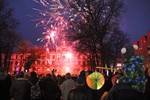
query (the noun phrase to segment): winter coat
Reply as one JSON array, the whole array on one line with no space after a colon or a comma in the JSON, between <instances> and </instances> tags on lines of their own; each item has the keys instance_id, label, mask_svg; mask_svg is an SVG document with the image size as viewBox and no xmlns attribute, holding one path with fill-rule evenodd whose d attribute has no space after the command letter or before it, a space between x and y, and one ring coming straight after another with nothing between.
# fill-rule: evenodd
<instances>
[{"instance_id":1,"label":"winter coat","mask_svg":"<svg viewBox=\"0 0 150 100\"><path fill-rule=\"evenodd\" d=\"M0 100L10 100L11 98L9 91L11 86L11 79L10 75L4 75L3 73L3 76L1 72L0 79Z\"/></svg>"},{"instance_id":2,"label":"winter coat","mask_svg":"<svg viewBox=\"0 0 150 100\"><path fill-rule=\"evenodd\" d=\"M117 84L113 86L110 90L105 99L106 100L146 100L146 99L143 93L141 92L139 92L132 88L127 84Z\"/></svg>"},{"instance_id":3,"label":"winter coat","mask_svg":"<svg viewBox=\"0 0 150 100\"><path fill-rule=\"evenodd\" d=\"M35 78L33 79L29 79L29 80L25 86L24 100L31 100L30 94L31 92L31 85L32 87L31 83L32 84L34 85L35 83L36 85L38 81L38 84L41 89L42 92L41 84L40 86L41 81L39 80L37 79L39 78ZM42 99L34 99L37 100L43 100L43 97L40 98Z\"/></svg>"},{"instance_id":4,"label":"winter coat","mask_svg":"<svg viewBox=\"0 0 150 100\"><path fill-rule=\"evenodd\" d=\"M70 90L70 91L68 95L68 100L94 100L92 98L92 94L89 89L88 89L84 86L79 86L74 89Z\"/></svg>"},{"instance_id":5,"label":"winter coat","mask_svg":"<svg viewBox=\"0 0 150 100\"><path fill-rule=\"evenodd\" d=\"M28 80L24 78L19 78L15 80L14 80L12 85L10 91L11 96L16 100L23 100L24 93L25 85L26 83L27 85Z\"/></svg>"},{"instance_id":6,"label":"winter coat","mask_svg":"<svg viewBox=\"0 0 150 100\"><path fill-rule=\"evenodd\" d=\"M64 81L62 85L62 92L63 100L67 100L68 94L70 90L76 87L75 81L72 79L68 79Z\"/></svg>"},{"instance_id":7,"label":"winter coat","mask_svg":"<svg viewBox=\"0 0 150 100\"><path fill-rule=\"evenodd\" d=\"M41 81L43 88L43 100L60 100L61 95L61 91L59 87L55 81L54 81L50 78L46 78L42 81Z\"/></svg>"}]
</instances>

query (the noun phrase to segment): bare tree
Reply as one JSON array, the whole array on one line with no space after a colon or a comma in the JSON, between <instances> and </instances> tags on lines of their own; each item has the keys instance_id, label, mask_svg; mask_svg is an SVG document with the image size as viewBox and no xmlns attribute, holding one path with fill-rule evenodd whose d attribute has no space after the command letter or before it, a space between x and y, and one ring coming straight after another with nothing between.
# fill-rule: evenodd
<instances>
[{"instance_id":1,"label":"bare tree","mask_svg":"<svg viewBox=\"0 0 150 100\"><path fill-rule=\"evenodd\" d=\"M43 6L44 10L37 9L33 9L39 13L39 15L43 16L45 18L39 18L39 22L35 25L38 26L44 26L45 29L48 25L48 29L43 33L47 36L51 35L48 30L53 30L57 29L57 32L69 40L69 43L75 47L79 52L84 54L88 56L90 64L95 68L99 59L101 60L101 66L105 66L108 61L105 60L107 48L105 41L107 35L112 33L112 32L115 28L119 28L119 24L120 20L123 10L124 3L123 0L43 0L45 1L33 0L37 3ZM46 39L47 40L51 40L50 38Z\"/></svg>"},{"instance_id":2,"label":"bare tree","mask_svg":"<svg viewBox=\"0 0 150 100\"><path fill-rule=\"evenodd\" d=\"M25 69L29 70L35 61L37 61L43 58L44 57L45 57L44 53L45 55L45 50L41 47L33 46L35 47L31 47L28 52L29 54L26 59L25 66L24 64Z\"/></svg>"},{"instance_id":3,"label":"bare tree","mask_svg":"<svg viewBox=\"0 0 150 100\"><path fill-rule=\"evenodd\" d=\"M7 7L7 3L3 0L1 0L0 3L0 49L1 47L0 52L0 66L4 66L7 70L7 72L9 68L11 55L15 46L17 45L15 44L21 40L21 36L16 30L18 23L12 16L13 12L13 10L8 8ZM4 56L4 59L2 59L2 56Z\"/></svg>"},{"instance_id":4,"label":"bare tree","mask_svg":"<svg viewBox=\"0 0 150 100\"><path fill-rule=\"evenodd\" d=\"M117 28L115 28L111 34L106 35L104 43L105 49L106 47L105 54L106 55L105 58L107 62L108 63L106 63L108 67L110 64L113 64L115 67L116 61L121 52L120 51L123 46L128 44L130 43L130 39L127 34L124 33L124 32Z\"/></svg>"},{"instance_id":5,"label":"bare tree","mask_svg":"<svg viewBox=\"0 0 150 100\"><path fill-rule=\"evenodd\" d=\"M108 48L106 48L105 41L104 43L106 35L110 34L114 29L115 28L119 26L120 16L123 10L123 1L121 0L77 0L71 1L73 0L68 0L69 3L72 8L74 8L75 11L79 12L78 15L82 16L82 19L84 20L79 20L79 23L77 19L76 22L72 22L74 26L78 28L78 30L74 30L70 32L73 32L67 35L68 39L76 43L77 47L85 51L87 51L87 47L88 48L88 52L90 53L92 58L94 62L92 63L95 63L93 67L95 67L97 59L101 59L101 66L105 66L106 62L107 63L105 58L107 57L106 52Z\"/></svg>"},{"instance_id":6,"label":"bare tree","mask_svg":"<svg viewBox=\"0 0 150 100\"><path fill-rule=\"evenodd\" d=\"M26 62L25 58L26 60L26 55L27 57L30 49L31 43L31 42L26 40L25 41L19 42L17 45L17 50L20 55L21 55L21 59L20 72L22 68L25 64Z\"/></svg>"}]
</instances>

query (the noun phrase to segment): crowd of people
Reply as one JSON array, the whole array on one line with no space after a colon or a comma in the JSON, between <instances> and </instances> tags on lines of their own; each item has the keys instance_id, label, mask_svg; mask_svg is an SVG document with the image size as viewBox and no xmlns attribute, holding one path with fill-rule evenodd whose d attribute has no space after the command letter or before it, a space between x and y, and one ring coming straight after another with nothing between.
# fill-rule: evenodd
<instances>
[{"instance_id":1,"label":"crowd of people","mask_svg":"<svg viewBox=\"0 0 150 100\"><path fill-rule=\"evenodd\" d=\"M71 73L67 73L63 76L59 75L56 76L54 71L53 70L51 74L50 73L45 75L45 76L41 75L37 75L36 72L32 72L29 74L22 72L14 76L12 76L6 73L3 67L0 67L0 100L150 100L150 68L146 67L144 70L143 63L144 65L144 60L142 56L136 56L132 54L130 55L124 55L127 54L125 53L130 54L127 50L129 48L126 48L126 51L122 50L124 58L126 58L124 62L123 68L114 72L114 74L110 77L106 75L103 75L105 79L105 82L103 86L99 89L93 89L88 86L86 81L87 77L93 73L91 70L86 71L82 70L78 76L72 77ZM98 84L96 83L92 82L94 83L92 84Z\"/></svg>"},{"instance_id":2,"label":"crowd of people","mask_svg":"<svg viewBox=\"0 0 150 100\"><path fill-rule=\"evenodd\" d=\"M141 78L139 80L141 81L134 85L137 85L138 88L135 86L135 90L132 86L133 84L126 84L126 82L120 81L123 77L122 72L121 74L119 70L112 76L111 81L109 78L105 77L105 83L102 87L102 88L98 90L94 90L89 87L86 83L86 77L92 73L92 71L86 71L82 70L79 76L75 77L72 77L70 73L66 73L66 75L64 76L59 76L61 75L56 76L52 76L52 74L48 74L44 76L38 75L34 72L30 72L30 76L25 75L25 73L21 72L15 77L13 77L4 73L4 69L0 67L0 100L132 100L130 99L137 100L150 100L150 69L145 71L147 80L146 83L141 85L140 82L143 81ZM31 98L31 92L32 85L36 85L34 84L38 84L41 93L39 98ZM117 80L120 79L119 81Z\"/></svg>"}]
</instances>

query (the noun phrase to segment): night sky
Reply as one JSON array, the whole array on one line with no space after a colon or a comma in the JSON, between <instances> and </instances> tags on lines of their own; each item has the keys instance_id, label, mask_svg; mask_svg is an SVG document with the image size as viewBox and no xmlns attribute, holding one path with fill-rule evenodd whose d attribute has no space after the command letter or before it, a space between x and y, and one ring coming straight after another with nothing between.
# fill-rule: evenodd
<instances>
[{"instance_id":1,"label":"night sky","mask_svg":"<svg viewBox=\"0 0 150 100\"><path fill-rule=\"evenodd\" d=\"M143 35L147 35L147 32L150 31L150 0L124 0L125 2L125 12L122 19L121 26L121 27L125 33L127 33L131 39L131 42L136 41ZM41 32L42 34L42 27L35 27L36 22L30 20L33 19L28 16L31 15L36 15L36 12L31 8L38 8L39 5L31 0L6 0L9 1L10 7L14 8L14 17L18 20L20 24L18 28L19 32L23 35L25 40L29 40L30 41L34 44L39 44L39 42L35 41L38 39L36 38L42 37Z\"/></svg>"}]
</instances>

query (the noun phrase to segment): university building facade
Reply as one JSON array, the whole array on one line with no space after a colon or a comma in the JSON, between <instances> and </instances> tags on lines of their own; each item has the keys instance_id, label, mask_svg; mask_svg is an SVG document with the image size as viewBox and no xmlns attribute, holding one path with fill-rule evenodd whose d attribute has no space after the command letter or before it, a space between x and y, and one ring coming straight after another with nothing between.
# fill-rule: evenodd
<instances>
[{"instance_id":1,"label":"university building facade","mask_svg":"<svg viewBox=\"0 0 150 100\"><path fill-rule=\"evenodd\" d=\"M33 71L33 70L38 73L41 74L51 73L51 72L53 69L58 70L54 73L59 74L67 74L65 73L69 72L73 74L79 74L81 70L89 70L90 68L87 63L87 57L83 55L81 55L77 53L70 48L68 47L64 44L65 45L59 46L57 47L55 51L50 51L47 49L45 53L42 55L45 55L44 58L39 59L39 60L34 62L29 70L29 71ZM10 72L16 72L20 70L25 71L26 71L24 67L24 58L28 57L29 54L24 54L24 57L22 57L22 54L17 53L19 52L15 52L12 54L10 66Z\"/></svg>"},{"instance_id":2,"label":"university building facade","mask_svg":"<svg viewBox=\"0 0 150 100\"><path fill-rule=\"evenodd\" d=\"M87 57L83 55L81 55L77 53L70 48L64 44L62 45L57 47L55 51L51 51L47 50L44 55L46 56L38 61L35 61L33 65L32 66L29 71L31 71L33 70L40 74L52 73L50 72L54 69L58 70L56 72L56 74L64 74L68 72L72 73L73 74L79 74L81 70L88 70L92 68L88 66L87 61ZM134 42L133 43L133 44L138 45L138 49L135 53L143 56L145 60L145 67L149 67L150 69L150 30L145 36L141 36L139 40ZM15 52L12 54L10 66L10 72L18 71L21 68L22 71L24 71L24 65L23 67L24 61L22 58L24 58L28 57L29 54L24 54L24 57L22 57L22 54L17 53L19 52ZM122 61L117 61L120 62Z\"/></svg>"}]
</instances>

